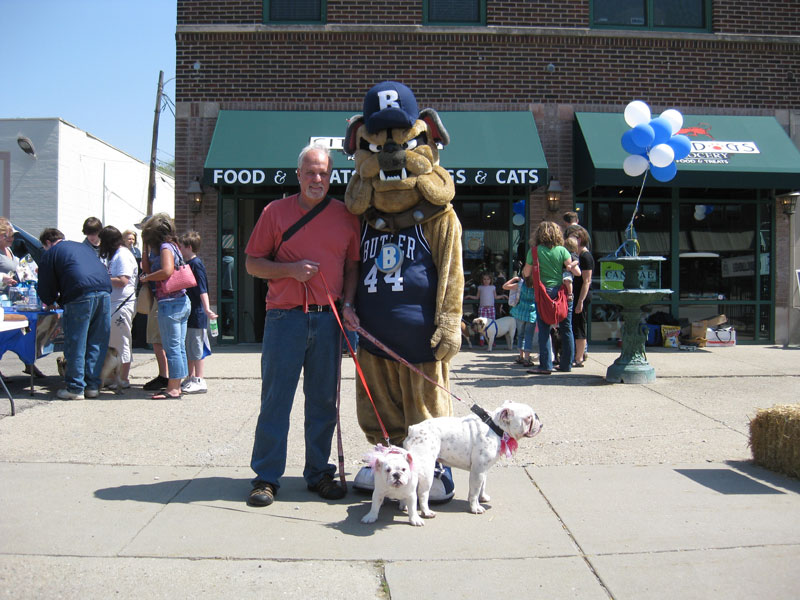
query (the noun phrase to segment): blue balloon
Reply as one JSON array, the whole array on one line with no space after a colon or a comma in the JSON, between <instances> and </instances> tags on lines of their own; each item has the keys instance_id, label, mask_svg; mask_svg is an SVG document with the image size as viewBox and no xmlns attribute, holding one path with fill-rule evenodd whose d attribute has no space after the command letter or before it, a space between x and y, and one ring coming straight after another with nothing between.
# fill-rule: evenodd
<instances>
[{"instance_id":1,"label":"blue balloon","mask_svg":"<svg viewBox=\"0 0 800 600\"><path fill-rule=\"evenodd\" d=\"M524 214L525 212L525 200L523 199L512 204L512 209L514 214Z\"/></svg>"},{"instance_id":2,"label":"blue balloon","mask_svg":"<svg viewBox=\"0 0 800 600\"><path fill-rule=\"evenodd\" d=\"M649 124L644 123L638 125L632 129L632 139L634 143L643 148L649 148L652 144L655 137L655 133Z\"/></svg>"},{"instance_id":3,"label":"blue balloon","mask_svg":"<svg viewBox=\"0 0 800 600\"><path fill-rule=\"evenodd\" d=\"M670 138L672 134L672 125L666 118L658 117L651 120L649 124L654 132L654 139L652 145L654 146L662 143L666 143Z\"/></svg>"},{"instance_id":4,"label":"blue balloon","mask_svg":"<svg viewBox=\"0 0 800 600\"><path fill-rule=\"evenodd\" d=\"M630 154L646 154L646 147L639 146L633 139L633 129L629 129L622 135L621 140L621 144L624 150Z\"/></svg>"},{"instance_id":5,"label":"blue balloon","mask_svg":"<svg viewBox=\"0 0 800 600\"><path fill-rule=\"evenodd\" d=\"M652 174L655 179L661 182L667 182L674 178L677 172L677 166L674 161L671 164L665 167L657 167L651 165L650 170Z\"/></svg>"},{"instance_id":6,"label":"blue balloon","mask_svg":"<svg viewBox=\"0 0 800 600\"><path fill-rule=\"evenodd\" d=\"M688 156L691 151L691 142L688 137L682 134L678 134L671 137L666 143L673 148L675 156L675 160L680 160Z\"/></svg>"}]
</instances>

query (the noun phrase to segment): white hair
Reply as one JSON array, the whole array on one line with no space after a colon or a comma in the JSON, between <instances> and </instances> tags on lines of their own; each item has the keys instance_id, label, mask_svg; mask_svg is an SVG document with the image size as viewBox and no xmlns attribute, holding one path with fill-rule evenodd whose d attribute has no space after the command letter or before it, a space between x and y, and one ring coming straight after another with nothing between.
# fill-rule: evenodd
<instances>
[{"instance_id":1,"label":"white hair","mask_svg":"<svg viewBox=\"0 0 800 600\"><path fill-rule=\"evenodd\" d=\"M304 158L309 152L314 151L319 151L324 153L328 160L330 166L332 166L332 160L329 147L318 142L315 142L304 147L300 152L298 159L298 173L301 169Z\"/></svg>"}]
</instances>

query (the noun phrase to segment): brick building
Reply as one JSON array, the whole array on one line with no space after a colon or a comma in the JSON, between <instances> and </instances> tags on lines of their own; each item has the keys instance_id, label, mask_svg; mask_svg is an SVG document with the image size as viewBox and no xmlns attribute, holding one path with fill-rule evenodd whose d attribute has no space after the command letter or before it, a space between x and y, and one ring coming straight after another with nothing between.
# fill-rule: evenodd
<instances>
[{"instance_id":1,"label":"brick building","mask_svg":"<svg viewBox=\"0 0 800 600\"><path fill-rule=\"evenodd\" d=\"M378 4L362 0L179 0L177 13L176 102L176 218L179 229L196 228L203 236L213 302L222 316L222 343L260 341L264 314L264 284L244 274L243 249L259 212L270 199L296 192L295 161L300 147L316 136L334 144L345 134L346 117L359 112L365 91L387 78L411 86L420 106L438 110L453 142L441 151L441 164L452 171L456 184L455 205L465 231L465 268L468 278L485 268L507 277L531 232L542 219L558 220L565 210L577 208L591 234L595 259L616 250L641 190L636 223L642 253L665 256L661 284L676 291L660 309L685 319L725 313L736 328L740 343L785 342L788 330L798 342L797 316L788 327L789 293L798 294L790 276L796 244L778 196L800 187L800 101L797 94L800 75L800 2L721 0L611 2L607 0L524 2L508 0L427 0ZM622 170L623 109L633 99L645 100L655 114L672 107L684 114L684 128L697 148L669 182L627 177ZM619 336L613 308L595 302L590 340L598 343ZM342 198L352 165L337 152L331 193ZM181 193L196 181L203 186L200 203ZM560 200L548 202L547 190L553 179L561 184Z\"/></svg>"}]
</instances>

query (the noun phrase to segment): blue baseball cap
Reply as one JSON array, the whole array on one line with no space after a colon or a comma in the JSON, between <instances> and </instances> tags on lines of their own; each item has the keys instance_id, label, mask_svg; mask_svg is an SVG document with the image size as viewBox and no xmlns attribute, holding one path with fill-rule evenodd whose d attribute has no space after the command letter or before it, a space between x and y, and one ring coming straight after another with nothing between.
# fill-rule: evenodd
<instances>
[{"instance_id":1,"label":"blue baseball cap","mask_svg":"<svg viewBox=\"0 0 800 600\"><path fill-rule=\"evenodd\" d=\"M419 115L417 103L413 93L408 87L400 83L392 81L386 81L373 86L367 93L364 99L363 112L367 131L373 134L385 129L394 128L409 128L415 123Z\"/></svg>"}]
</instances>

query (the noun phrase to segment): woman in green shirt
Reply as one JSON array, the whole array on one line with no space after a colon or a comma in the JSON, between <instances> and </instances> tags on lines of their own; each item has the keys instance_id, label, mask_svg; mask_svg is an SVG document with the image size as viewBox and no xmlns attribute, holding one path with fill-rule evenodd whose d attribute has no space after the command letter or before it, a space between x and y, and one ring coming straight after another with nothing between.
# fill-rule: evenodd
<instances>
[{"instance_id":1,"label":"woman in green shirt","mask_svg":"<svg viewBox=\"0 0 800 600\"><path fill-rule=\"evenodd\" d=\"M538 226L534 236L538 257L540 278L550 297L555 299L563 282L562 277L565 271L574 270L574 262L568 250L563 246L564 240L560 229L556 223L545 221ZM568 298L569 308L566 318L557 324L551 324L558 327L561 342L559 371L567 372L571 371L574 354L574 341L571 320L573 298L570 294ZM529 370L528 373L537 374L551 374L553 370L551 354L550 329L552 325L543 322L540 311L537 318L539 355L539 367ZM527 256L526 266L534 264L532 253L530 250Z\"/></svg>"}]
</instances>

